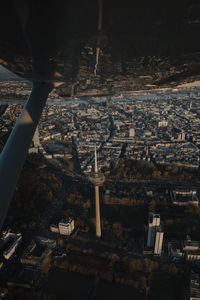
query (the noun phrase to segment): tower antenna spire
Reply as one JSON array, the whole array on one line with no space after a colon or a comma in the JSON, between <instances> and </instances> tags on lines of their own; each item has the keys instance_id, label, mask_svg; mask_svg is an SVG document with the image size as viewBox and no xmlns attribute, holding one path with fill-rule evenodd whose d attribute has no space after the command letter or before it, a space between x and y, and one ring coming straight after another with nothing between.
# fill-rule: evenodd
<instances>
[{"instance_id":1,"label":"tower antenna spire","mask_svg":"<svg viewBox=\"0 0 200 300\"><path fill-rule=\"evenodd\" d=\"M98 174L98 170L97 157L96 144L95 145L94 153L95 157L95 174Z\"/></svg>"}]
</instances>

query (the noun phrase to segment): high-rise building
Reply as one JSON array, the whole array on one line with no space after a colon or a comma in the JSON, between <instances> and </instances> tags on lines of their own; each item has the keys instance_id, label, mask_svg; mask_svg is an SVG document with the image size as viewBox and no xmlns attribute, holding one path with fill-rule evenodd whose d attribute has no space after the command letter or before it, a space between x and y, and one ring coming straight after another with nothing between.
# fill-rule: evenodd
<instances>
[{"instance_id":1,"label":"high-rise building","mask_svg":"<svg viewBox=\"0 0 200 300\"><path fill-rule=\"evenodd\" d=\"M147 247L153 247L155 242L156 232L156 227L160 226L160 215L158 214L152 214L152 212L149 216L149 221L148 232L147 243Z\"/></svg>"},{"instance_id":2,"label":"high-rise building","mask_svg":"<svg viewBox=\"0 0 200 300\"><path fill-rule=\"evenodd\" d=\"M154 254L161 255L162 249L163 240L164 232L163 232L159 230L157 230L156 235L154 249Z\"/></svg>"},{"instance_id":3,"label":"high-rise building","mask_svg":"<svg viewBox=\"0 0 200 300\"><path fill-rule=\"evenodd\" d=\"M154 252L154 254L159 255L161 255L164 233L161 229L160 219L160 215L158 214L149 213L149 224L147 242L147 247L152 248Z\"/></svg>"},{"instance_id":4,"label":"high-rise building","mask_svg":"<svg viewBox=\"0 0 200 300\"><path fill-rule=\"evenodd\" d=\"M62 235L70 235L74 229L74 220L71 218L67 219L69 220L59 222L58 226L59 230L59 233Z\"/></svg>"}]
</instances>

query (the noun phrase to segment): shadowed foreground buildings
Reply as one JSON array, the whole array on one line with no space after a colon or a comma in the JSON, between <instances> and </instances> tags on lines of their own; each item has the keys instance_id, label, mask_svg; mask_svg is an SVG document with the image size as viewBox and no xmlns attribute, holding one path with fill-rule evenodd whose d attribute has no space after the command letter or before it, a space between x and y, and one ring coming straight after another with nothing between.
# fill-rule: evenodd
<instances>
[{"instance_id":1,"label":"shadowed foreground buildings","mask_svg":"<svg viewBox=\"0 0 200 300\"><path fill-rule=\"evenodd\" d=\"M190 285L190 296L189 300L199 300L200 298L200 287L199 274L195 273L196 272L191 272Z\"/></svg>"},{"instance_id":2,"label":"shadowed foreground buildings","mask_svg":"<svg viewBox=\"0 0 200 300\"><path fill-rule=\"evenodd\" d=\"M7 260L9 260L15 252L21 243L22 241L22 237L21 233L18 233L16 234L9 231L7 232L3 232L0 242L0 251L3 252L3 257ZM0 262L1 265L0 270L3 265L3 262Z\"/></svg>"},{"instance_id":3,"label":"shadowed foreground buildings","mask_svg":"<svg viewBox=\"0 0 200 300\"><path fill-rule=\"evenodd\" d=\"M53 250L56 246L56 242L57 241L46 238L41 237L37 237L36 239L31 241L31 242L25 250L20 260L22 262L20 263L27 264L36 265L39 267L43 267L41 266L46 265L51 262L51 257Z\"/></svg>"}]
</instances>

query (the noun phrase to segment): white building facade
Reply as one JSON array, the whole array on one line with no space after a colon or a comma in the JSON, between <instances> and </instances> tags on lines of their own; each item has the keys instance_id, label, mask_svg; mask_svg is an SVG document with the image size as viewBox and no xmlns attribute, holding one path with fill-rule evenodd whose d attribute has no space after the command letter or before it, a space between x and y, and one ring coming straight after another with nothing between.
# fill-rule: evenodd
<instances>
[{"instance_id":1,"label":"white building facade","mask_svg":"<svg viewBox=\"0 0 200 300\"><path fill-rule=\"evenodd\" d=\"M156 232L156 227L160 226L160 215L158 214L150 214L149 217L148 233L147 242L147 247L153 247L155 242Z\"/></svg>"},{"instance_id":2,"label":"white building facade","mask_svg":"<svg viewBox=\"0 0 200 300\"><path fill-rule=\"evenodd\" d=\"M62 235L70 235L74 229L74 220L72 219L68 219L70 220L65 221L67 222L63 221L59 222L58 226L59 230L59 233Z\"/></svg>"}]
</instances>

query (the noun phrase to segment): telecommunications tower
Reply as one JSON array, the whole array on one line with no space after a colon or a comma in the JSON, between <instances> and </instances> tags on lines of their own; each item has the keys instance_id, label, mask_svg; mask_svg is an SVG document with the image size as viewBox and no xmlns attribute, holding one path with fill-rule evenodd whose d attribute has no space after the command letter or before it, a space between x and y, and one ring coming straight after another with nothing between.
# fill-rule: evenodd
<instances>
[{"instance_id":1,"label":"telecommunications tower","mask_svg":"<svg viewBox=\"0 0 200 300\"><path fill-rule=\"evenodd\" d=\"M103 184L105 180L105 176L99 172L98 168L97 159L97 155L96 146L95 144L94 156L95 160L95 164L94 173L91 173L91 175L89 177L90 182L95 186L95 201L96 219L96 237L100 238L101 236L101 228L100 213L100 209L99 192L99 187Z\"/></svg>"}]
</instances>

